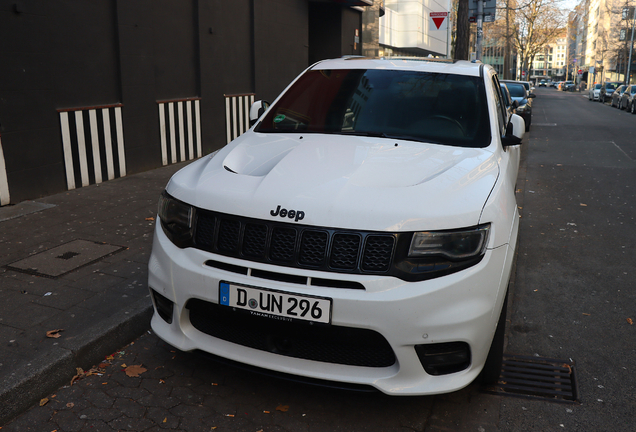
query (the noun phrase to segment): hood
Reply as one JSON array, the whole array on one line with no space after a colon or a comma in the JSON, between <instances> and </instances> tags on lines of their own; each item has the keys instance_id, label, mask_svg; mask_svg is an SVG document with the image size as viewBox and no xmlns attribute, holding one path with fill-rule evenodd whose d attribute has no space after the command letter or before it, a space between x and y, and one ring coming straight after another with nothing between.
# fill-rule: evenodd
<instances>
[{"instance_id":1,"label":"hood","mask_svg":"<svg viewBox=\"0 0 636 432\"><path fill-rule=\"evenodd\" d=\"M304 213L302 222L287 218L283 221L317 226L384 231L402 231L443 229L477 225L485 202L499 174L498 164L491 150L454 147L391 139L319 134L265 134L249 131L211 157L205 157L183 169L173 176L167 187L169 193L179 199L200 208L261 219L281 220L277 208Z\"/></svg>"}]
</instances>

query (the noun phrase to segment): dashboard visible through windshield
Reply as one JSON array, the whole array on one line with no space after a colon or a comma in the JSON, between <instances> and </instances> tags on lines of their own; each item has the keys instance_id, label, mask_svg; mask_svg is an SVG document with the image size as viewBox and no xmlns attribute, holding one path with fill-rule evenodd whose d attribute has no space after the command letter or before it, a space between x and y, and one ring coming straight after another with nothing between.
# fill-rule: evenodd
<instances>
[{"instance_id":1,"label":"dashboard visible through windshield","mask_svg":"<svg viewBox=\"0 0 636 432\"><path fill-rule=\"evenodd\" d=\"M302 75L283 95L257 126L254 131L264 133L281 133L290 132L347 134L402 139L465 147L487 147L490 142L489 120L483 79L469 76L437 73L391 70L311 70Z\"/></svg>"}]
</instances>

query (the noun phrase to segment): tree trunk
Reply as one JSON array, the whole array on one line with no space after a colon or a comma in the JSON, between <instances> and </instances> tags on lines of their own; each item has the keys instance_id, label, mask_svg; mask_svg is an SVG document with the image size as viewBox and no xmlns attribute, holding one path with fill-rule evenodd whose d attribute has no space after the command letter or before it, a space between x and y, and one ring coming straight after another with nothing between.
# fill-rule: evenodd
<instances>
[{"instance_id":1,"label":"tree trunk","mask_svg":"<svg viewBox=\"0 0 636 432\"><path fill-rule=\"evenodd\" d=\"M454 57L455 60L469 60L469 55L470 26L468 12L468 0L458 0L457 19L457 36Z\"/></svg>"}]
</instances>

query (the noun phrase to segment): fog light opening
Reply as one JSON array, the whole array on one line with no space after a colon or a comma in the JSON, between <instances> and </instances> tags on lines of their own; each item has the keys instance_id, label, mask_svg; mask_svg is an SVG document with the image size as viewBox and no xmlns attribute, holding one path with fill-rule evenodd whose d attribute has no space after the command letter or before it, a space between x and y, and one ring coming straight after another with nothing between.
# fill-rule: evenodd
<instances>
[{"instance_id":1,"label":"fog light opening","mask_svg":"<svg viewBox=\"0 0 636 432\"><path fill-rule=\"evenodd\" d=\"M428 344L416 345L415 349L419 359L424 369L429 375L438 376L458 372L466 369L470 366L471 360L471 354L469 345L464 342L450 342L452 343Z\"/></svg>"},{"instance_id":2,"label":"fog light opening","mask_svg":"<svg viewBox=\"0 0 636 432\"><path fill-rule=\"evenodd\" d=\"M157 312L160 317L169 324L173 323L172 322L173 318L174 303L162 295L152 289L150 289L154 304Z\"/></svg>"}]
</instances>

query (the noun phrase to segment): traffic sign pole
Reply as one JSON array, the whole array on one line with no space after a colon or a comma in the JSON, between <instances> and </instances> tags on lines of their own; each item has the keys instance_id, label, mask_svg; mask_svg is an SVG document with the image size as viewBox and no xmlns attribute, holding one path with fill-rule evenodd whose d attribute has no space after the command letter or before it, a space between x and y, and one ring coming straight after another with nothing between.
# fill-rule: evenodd
<instances>
[{"instance_id":1,"label":"traffic sign pole","mask_svg":"<svg viewBox=\"0 0 636 432\"><path fill-rule=\"evenodd\" d=\"M484 16L483 9L484 9L483 0L477 0L477 25L476 48L476 60L481 61L482 57L483 30L483 14Z\"/></svg>"}]
</instances>

